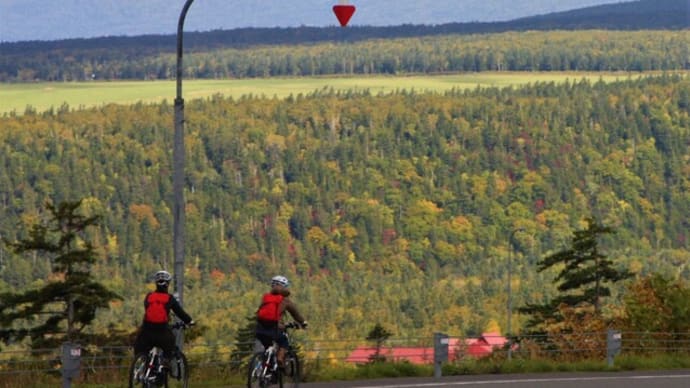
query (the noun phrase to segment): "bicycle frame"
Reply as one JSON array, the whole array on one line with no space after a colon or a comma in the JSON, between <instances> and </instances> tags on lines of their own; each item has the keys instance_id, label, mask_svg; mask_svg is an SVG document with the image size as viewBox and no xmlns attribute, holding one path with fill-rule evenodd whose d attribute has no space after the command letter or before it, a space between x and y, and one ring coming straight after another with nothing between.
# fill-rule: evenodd
<instances>
[{"instance_id":1,"label":"bicycle frame","mask_svg":"<svg viewBox=\"0 0 690 388\"><path fill-rule=\"evenodd\" d=\"M146 357L146 369L140 378L144 381L154 381L158 380L161 371L161 367L160 358L163 353L163 349L155 346L149 350L148 357Z\"/></svg>"},{"instance_id":2,"label":"bicycle frame","mask_svg":"<svg viewBox=\"0 0 690 388\"><path fill-rule=\"evenodd\" d=\"M278 366L277 354L279 347L276 341L272 341L272 344L259 353L255 353L250 364L248 383L248 387L252 387L252 381L255 381L259 387L264 388L274 384L279 384L281 388L283 387L283 378L286 377L299 379L299 365L294 364L299 362L293 352L292 345L290 341L289 335L286 330L285 334L288 338L289 347L286 356L286 362L288 361L287 357L293 357L294 359L290 366L290 373L285 376L285 372L280 370ZM296 324L287 324L286 329L291 329L300 327Z\"/></svg>"},{"instance_id":3,"label":"bicycle frame","mask_svg":"<svg viewBox=\"0 0 690 388\"><path fill-rule=\"evenodd\" d=\"M169 368L165 368L163 362L164 352L161 347L154 346L146 353L142 353L135 357L130 369L129 378L129 388L141 384L145 387L163 386L168 387L171 381L176 380L176 384L182 384L183 387L187 387L188 381L188 365L184 354L178 347L169 361ZM186 327L183 323L179 322L171 326L173 330L183 329Z\"/></svg>"},{"instance_id":4,"label":"bicycle frame","mask_svg":"<svg viewBox=\"0 0 690 388\"><path fill-rule=\"evenodd\" d=\"M262 378L266 378L268 373L276 373L278 365L277 364L277 345L274 341L273 344L267 348L264 352L262 368L261 374Z\"/></svg>"}]
</instances>

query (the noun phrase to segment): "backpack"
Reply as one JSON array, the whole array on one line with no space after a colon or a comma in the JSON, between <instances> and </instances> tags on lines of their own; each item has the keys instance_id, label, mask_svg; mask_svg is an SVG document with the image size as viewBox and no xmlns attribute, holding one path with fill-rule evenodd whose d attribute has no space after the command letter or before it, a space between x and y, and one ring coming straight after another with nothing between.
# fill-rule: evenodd
<instances>
[{"instance_id":1,"label":"backpack","mask_svg":"<svg viewBox=\"0 0 690 388\"><path fill-rule=\"evenodd\" d=\"M284 296L279 294L274 294L268 293L263 296L261 305L257 311L257 319L264 321L278 322L281 318L279 308L280 304L284 298Z\"/></svg>"},{"instance_id":2,"label":"backpack","mask_svg":"<svg viewBox=\"0 0 690 388\"><path fill-rule=\"evenodd\" d=\"M146 297L147 306L146 307L144 321L151 323L167 323L169 318L168 315L168 310L166 307L171 297L171 295L167 293L153 292Z\"/></svg>"}]
</instances>

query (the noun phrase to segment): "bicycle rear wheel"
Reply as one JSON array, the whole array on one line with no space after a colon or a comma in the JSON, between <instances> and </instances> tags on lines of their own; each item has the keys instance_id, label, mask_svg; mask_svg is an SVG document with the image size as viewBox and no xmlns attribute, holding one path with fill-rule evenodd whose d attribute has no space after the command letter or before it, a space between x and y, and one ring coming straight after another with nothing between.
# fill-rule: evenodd
<instances>
[{"instance_id":1,"label":"bicycle rear wheel","mask_svg":"<svg viewBox=\"0 0 690 388\"><path fill-rule=\"evenodd\" d=\"M165 386L167 388L188 388L189 374L188 360L183 352L178 351L170 362L170 369L166 379Z\"/></svg>"},{"instance_id":2,"label":"bicycle rear wheel","mask_svg":"<svg viewBox=\"0 0 690 388\"><path fill-rule=\"evenodd\" d=\"M145 387L149 386L148 382L146 378L146 373L148 365L148 354L144 353L136 355L129 369L128 378L129 383L128 384L129 388L133 388L138 386Z\"/></svg>"}]
</instances>

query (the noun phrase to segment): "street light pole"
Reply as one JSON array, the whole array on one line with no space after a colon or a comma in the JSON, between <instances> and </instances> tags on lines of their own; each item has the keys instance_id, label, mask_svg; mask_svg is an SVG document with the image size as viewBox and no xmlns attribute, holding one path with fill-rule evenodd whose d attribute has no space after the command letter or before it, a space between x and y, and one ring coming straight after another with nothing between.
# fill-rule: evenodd
<instances>
[{"instance_id":1,"label":"street light pole","mask_svg":"<svg viewBox=\"0 0 690 388\"><path fill-rule=\"evenodd\" d=\"M511 286L513 251L513 240L515 233L525 231L521 227L512 231L509 237L508 241L509 249L508 256L507 291L507 328L506 335L508 338L508 351L507 356L508 360L512 359L512 344L510 338L512 335L512 329L511 325L512 315L512 286Z\"/></svg>"},{"instance_id":2,"label":"street light pole","mask_svg":"<svg viewBox=\"0 0 690 388\"><path fill-rule=\"evenodd\" d=\"M174 134L173 157L173 237L174 270L176 293L181 305L183 301L184 279L185 220L185 211L183 190L184 186L184 171L185 159L184 136L184 100L182 96L182 83L183 67L182 63L183 47L183 25L188 10L194 0L186 0L179 17L177 32L177 57L176 80L176 97L174 101ZM179 330L177 338L177 344L182 350L183 341L182 330Z\"/></svg>"}]
</instances>

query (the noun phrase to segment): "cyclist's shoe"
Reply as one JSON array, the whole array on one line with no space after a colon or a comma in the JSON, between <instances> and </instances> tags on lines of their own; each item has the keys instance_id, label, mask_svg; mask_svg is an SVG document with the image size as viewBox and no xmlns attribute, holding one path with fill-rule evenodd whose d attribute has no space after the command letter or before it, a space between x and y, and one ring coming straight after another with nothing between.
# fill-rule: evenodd
<instances>
[{"instance_id":1,"label":"cyclist's shoe","mask_svg":"<svg viewBox=\"0 0 690 388\"><path fill-rule=\"evenodd\" d=\"M287 355L287 356L284 362L284 368L282 372L283 372L285 376L292 377L295 373L296 364L295 363L295 358L291 355Z\"/></svg>"},{"instance_id":2,"label":"cyclist's shoe","mask_svg":"<svg viewBox=\"0 0 690 388\"><path fill-rule=\"evenodd\" d=\"M278 381L278 374L276 373L266 373L265 376L265 380L268 381L269 384L276 384Z\"/></svg>"}]
</instances>

